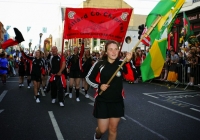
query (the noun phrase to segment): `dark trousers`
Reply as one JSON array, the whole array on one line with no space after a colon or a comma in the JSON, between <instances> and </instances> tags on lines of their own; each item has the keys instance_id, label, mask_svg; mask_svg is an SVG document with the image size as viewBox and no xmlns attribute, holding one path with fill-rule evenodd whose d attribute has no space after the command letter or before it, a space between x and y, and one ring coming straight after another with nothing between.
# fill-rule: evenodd
<instances>
[{"instance_id":1,"label":"dark trousers","mask_svg":"<svg viewBox=\"0 0 200 140\"><path fill-rule=\"evenodd\" d=\"M60 76L55 76L55 80L54 80L50 83L51 89L51 97L52 99L56 99L58 94L58 101L60 102L64 102L64 94L63 87Z\"/></svg>"}]
</instances>

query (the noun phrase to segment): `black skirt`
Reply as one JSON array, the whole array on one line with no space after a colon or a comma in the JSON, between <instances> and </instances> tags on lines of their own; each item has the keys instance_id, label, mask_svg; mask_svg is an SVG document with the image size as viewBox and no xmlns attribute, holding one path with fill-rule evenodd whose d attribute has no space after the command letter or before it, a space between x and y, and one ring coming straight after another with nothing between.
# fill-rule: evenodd
<instances>
[{"instance_id":1,"label":"black skirt","mask_svg":"<svg viewBox=\"0 0 200 140\"><path fill-rule=\"evenodd\" d=\"M25 71L18 71L18 75L21 76L25 76Z\"/></svg>"},{"instance_id":2,"label":"black skirt","mask_svg":"<svg viewBox=\"0 0 200 140\"><path fill-rule=\"evenodd\" d=\"M94 104L93 116L96 118L100 119L113 118L119 118L124 116L124 104L123 100L118 102L106 102L98 101L96 100Z\"/></svg>"},{"instance_id":3,"label":"black skirt","mask_svg":"<svg viewBox=\"0 0 200 140\"><path fill-rule=\"evenodd\" d=\"M41 82L42 81L41 76L42 75L31 75L31 79L32 81Z\"/></svg>"},{"instance_id":4,"label":"black skirt","mask_svg":"<svg viewBox=\"0 0 200 140\"><path fill-rule=\"evenodd\" d=\"M26 76L31 76L30 70L26 70Z\"/></svg>"},{"instance_id":5,"label":"black skirt","mask_svg":"<svg viewBox=\"0 0 200 140\"><path fill-rule=\"evenodd\" d=\"M79 71L72 71L74 70L70 71L69 76L69 78L81 78L81 72Z\"/></svg>"}]
</instances>

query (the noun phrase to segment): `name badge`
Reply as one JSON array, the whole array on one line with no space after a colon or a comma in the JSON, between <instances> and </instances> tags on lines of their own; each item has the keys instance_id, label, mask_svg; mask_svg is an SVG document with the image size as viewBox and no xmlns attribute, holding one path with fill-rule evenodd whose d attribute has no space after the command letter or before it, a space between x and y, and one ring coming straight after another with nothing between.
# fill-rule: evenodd
<instances>
[{"instance_id":1,"label":"name badge","mask_svg":"<svg viewBox=\"0 0 200 140\"><path fill-rule=\"evenodd\" d=\"M122 76L121 75L121 72L119 70L116 75L118 77Z\"/></svg>"}]
</instances>

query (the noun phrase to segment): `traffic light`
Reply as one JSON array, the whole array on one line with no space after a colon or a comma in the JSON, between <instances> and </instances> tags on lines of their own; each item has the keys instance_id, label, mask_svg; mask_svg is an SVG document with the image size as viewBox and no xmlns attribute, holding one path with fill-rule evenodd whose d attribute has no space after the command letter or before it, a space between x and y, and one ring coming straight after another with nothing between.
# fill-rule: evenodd
<instances>
[{"instance_id":1,"label":"traffic light","mask_svg":"<svg viewBox=\"0 0 200 140\"><path fill-rule=\"evenodd\" d=\"M145 27L144 24L142 24L138 26L139 31L138 32L139 35L138 38L140 40L142 34Z\"/></svg>"}]
</instances>

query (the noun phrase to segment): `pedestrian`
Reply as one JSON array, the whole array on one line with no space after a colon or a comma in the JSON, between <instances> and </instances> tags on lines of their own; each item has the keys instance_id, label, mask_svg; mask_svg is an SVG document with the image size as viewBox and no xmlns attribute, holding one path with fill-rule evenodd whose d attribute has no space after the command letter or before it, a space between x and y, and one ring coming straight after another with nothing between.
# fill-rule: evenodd
<instances>
[{"instance_id":1,"label":"pedestrian","mask_svg":"<svg viewBox=\"0 0 200 140\"><path fill-rule=\"evenodd\" d=\"M0 73L3 85L4 84L5 85L6 84L6 80L8 71L8 61L6 57L6 53L4 52L3 51L0 55Z\"/></svg>"},{"instance_id":2,"label":"pedestrian","mask_svg":"<svg viewBox=\"0 0 200 140\"><path fill-rule=\"evenodd\" d=\"M54 104L56 101L57 95L58 97L59 105L62 107L64 107L64 88L66 88L66 86L65 75L63 74L66 66L65 58L64 57L59 55L58 52L58 50L56 46L53 46L51 49L52 55L50 54L48 55L51 55L49 62L50 64L50 76L51 76L49 81L51 92L52 103Z\"/></svg>"},{"instance_id":3,"label":"pedestrian","mask_svg":"<svg viewBox=\"0 0 200 140\"><path fill-rule=\"evenodd\" d=\"M18 68L19 82L19 88L23 87L24 86L23 81L24 83L25 69L25 61L23 57L21 56L19 61L18 64L19 67Z\"/></svg>"},{"instance_id":4,"label":"pedestrian","mask_svg":"<svg viewBox=\"0 0 200 140\"><path fill-rule=\"evenodd\" d=\"M89 71L92 66L92 58L90 54L90 50L88 49L84 51L86 52L85 53L83 59L83 64L82 79L83 85L82 89L85 93L85 97L88 98L89 98L89 96L87 92L89 88L89 86L85 79L85 78Z\"/></svg>"},{"instance_id":5,"label":"pedestrian","mask_svg":"<svg viewBox=\"0 0 200 140\"><path fill-rule=\"evenodd\" d=\"M170 82L177 82L178 78L177 65L178 61L179 63L179 58L177 54L174 53L176 52L172 49L170 52L170 65L167 77L167 81Z\"/></svg>"},{"instance_id":6,"label":"pedestrian","mask_svg":"<svg viewBox=\"0 0 200 140\"><path fill-rule=\"evenodd\" d=\"M66 95L70 94L69 95L69 98L72 98L72 92L73 84L75 84L76 97L76 101L78 102L80 101L79 96L80 81L81 77L81 72L82 66L80 62L81 61L82 61L80 57L79 50L78 46L77 48L76 46L74 49L74 54L70 56L70 58L68 60L68 66L67 66L69 74L69 93L65 94Z\"/></svg>"},{"instance_id":7,"label":"pedestrian","mask_svg":"<svg viewBox=\"0 0 200 140\"><path fill-rule=\"evenodd\" d=\"M29 89L30 88L31 80L31 66L30 62L26 59L25 61L26 67L25 74L26 72L27 80L27 88ZM31 54L30 56L32 56Z\"/></svg>"},{"instance_id":8,"label":"pedestrian","mask_svg":"<svg viewBox=\"0 0 200 140\"><path fill-rule=\"evenodd\" d=\"M106 84L122 62L118 57L119 51L119 45L117 42L113 41L108 41L105 46L105 52L107 53L107 57L106 59L97 61L91 68L87 76L86 77L86 81L93 87L98 89L98 91L97 95L95 99L93 114L94 117L97 118L97 126L94 137L94 140L96 140L100 139L103 134L108 130L109 133L108 138L110 140L116 140L117 134L117 129L120 118L124 116L123 85L123 79L122 72L126 72L127 73L125 66L119 70L109 85L107 84ZM131 61L132 54L133 53L128 53L126 54L127 62ZM103 91L103 95L99 95L99 91Z\"/></svg>"},{"instance_id":9,"label":"pedestrian","mask_svg":"<svg viewBox=\"0 0 200 140\"><path fill-rule=\"evenodd\" d=\"M41 91L43 96L46 96L44 92L45 91L46 91L47 76L48 74L48 61L46 55L44 54L47 54L41 51L41 58L45 69L45 73L43 76L41 73L41 78L42 80L40 90Z\"/></svg>"},{"instance_id":10,"label":"pedestrian","mask_svg":"<svg viewBox=\"0 0 200 140\"><path fill-rule=\"evenodd\" d=\"M39 51L38 49L35 53L35 57L31 56L29 56L26 54L24 52L21 47L20 50L22 54L23 57L28 60L31 64L31 80L33 81L34 91L34 96L35 94L34 98L36 99L36 103L40 103L39 95L39 91L41 80L41 72L44 76L45 73L45 71L44 68L45 70L41 57L40 59L41 53L40 49Z\"/></svg>"}]
</instances>

